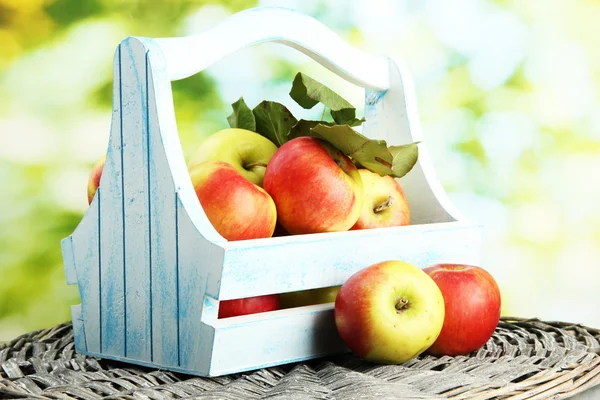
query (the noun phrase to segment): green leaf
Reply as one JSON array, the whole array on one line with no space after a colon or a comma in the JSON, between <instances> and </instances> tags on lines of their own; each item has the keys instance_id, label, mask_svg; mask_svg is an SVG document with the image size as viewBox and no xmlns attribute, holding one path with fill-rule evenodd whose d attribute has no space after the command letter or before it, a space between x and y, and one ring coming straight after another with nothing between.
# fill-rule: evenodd
<instances>
[{"instance_id":1,"label":"green leaf","mask_svg":"<svg viewBox=\"0 0 600 400\"><path fill-rule=\"evenodd\" d=\"M291 88L290 95L299 105L306 109L310 109L315 105L320 102L332 110L339 110L349 108L354 108L351 104L328 87L308 76L299 72L295 77Z\"/></svg>"},{"instance_id":2,"label":"green leaf","mask_svg":"<svg viewBox=\"0 0 600 400\"><path fill-rule=\"evenodd\" d=\"M288 135L291 129L297 122L297 120L284 105L276 102L268 101L263 101L252 110L256 123L256 132L260 134L275 143L278 147L285 143L288 139Z\"/></svg>"},{"instance_id":3,"label":"green leaf","mask_svg":"<svg viewBox=\"0 0 600 400\"><path fill-rule=\"evenodd\" d=\"M393 157L388 149L385 140L371 140L353 129L347 125L337 125L329 126L318 124L311 131L313 135L322 138L330 143L364 167L381 175L388 175L392 174L392 169Z\"/></svg>"},{"instance_id":4,"label":"green leaf","mask_svg":"<svg viewBox=\"0 0 600 400\"><path fill-rule=\"evenodd\" d=\"M364 122L364 119L356 119L356 109L345 99L326 86L310 77L299 72L295 77L291 88L290 95L299 105L306 109L310 109L320 102L330 109L331 115L336 124L343 125L357 126Z\"/></svg>"},{"instance_id":5,"label":"green leaf","mask_svg":"<svg viewBox=\"0 0 600 400\"><path fill-rule=\"evenodd\" d=\"M292 127L288 135L288 140L299 137L306 136L311 136L320 137L319 135L311 131L314 127L320 124L328 126L332 125L331 123L324 121L307 120L301 119Z\"/></svg>"},{"instance_id":6,"label":"green leaf","mask_svg":"<svg viewBox=\"0 0 600 400\"><path fill-rule=\"evenodd\" d=\"M357 119L359 118L354 118L347 120L339 124L348 125L352 127L356 126L360 126L364 121L365 123L365 118Z\"/></svg>"},{"instance_id":7,"label":"green leaf","mask_svg":"<svg viewBox=\"0 0 600 400\"><path fill-rule=\"evenodd\" d=\"M246 129L252 131L256 131L256 121L254 115L252 111L246 104L242 96L238 100L231 105L233 110L232 114L227 117L227 119L231 128L235 128Z\"/></svg>"},{"instance_id":8,"label":"green leaf","mask_svg":"<svg viewBox=\"0 0 600 400\"><path fill-rule=\"evenodd\" d=\"M399 146L390 146L389 149L393 157L393 161L392 166L393 176L399 178L405 175L413 168L417 161L418 157L418 142L408 144Z\"/></svg>"}]
</instances>

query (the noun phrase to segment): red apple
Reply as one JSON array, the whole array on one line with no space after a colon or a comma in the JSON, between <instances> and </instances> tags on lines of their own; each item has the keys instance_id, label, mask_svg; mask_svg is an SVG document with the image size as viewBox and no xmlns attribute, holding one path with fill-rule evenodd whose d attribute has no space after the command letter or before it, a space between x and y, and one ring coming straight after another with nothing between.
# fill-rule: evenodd
<instances>
[{"instance_id":1,"label":"red apple","mask_svg":"<svg viewBox=\"0 0 600 400\"><path fill-rule=\"evenodd\" d=\"M95 163L90 173L88 181L87 190L88 204L92 204L91 203L94 197L99 186L100 181L105 161L106 156L104 155Z\"/></svg>"},{"instance_id":2,"label":"red apple","mask_svg":"<svg viewBox=\"0 0 600 400\"><path fill-rule=\"evenodd\" d=\"M272 311L279 309L279 297L275 293L270 295L267 295L238 299L220 301L219 307L218 318L225 318L243 315Z\"/></svg>"},{"instance_id":3,"label":"red apple","mask_svg":"<svg viewBox=\"0 0 600 400\"><path fill-rule=\"evenodd\" d=\"M444 319L444 300L439 289L433 280L418 267L402 261L387 261L370 266L355 273L342 285L335 302L335 320L338 331L345 344L358 356L375 362L396 364L404 362L424 352L438 338Z\"/></svg>"},{"instance_id":4,"label":"red apple","mask_svg":"<svg viewBox=\"0 0 600 400\"><path fill-rule=\"evenodd\" d=\"M277 150L269 162L264 178L264 188L272 196L277 208L279 222L290 234L297 234L342 231L350 229L359 217L363 202L363 186L358 170L349 158L330 144L320 139L309 137L299 137L286 142Z\"/></svg>"},{"instance_id":5,"label":"red apple","mask_svg":"<svg viewBox=\"0 0 600 400\"><path fill-rule=\"evenodd\" d=\"M484 345L492 335L499 321L501 308L501 298L499 288L493 277L485 270L476 266L452 264L439 264L423 269L436 282L441 291L444 298L446 314L442 330L437 340L429 349L429 353L440 356L445 355L453 356L467 354L478 349Z\"/></svg>"},{"instance_id":6,"label":"red apple","mask_svg":"<svg viewBox=\"0 0 600 400\"><path fill-rule=\"evenodd\" d=\"M228 241L271 237L274 231L277 215L275 205L272 199L266 191L257 185L249 181L234 167L228 163L220 161L208 161L199 164L190 169L190 174L194 188L203 209L212 225Z\"/></svg>"},{"instance_id":7,"label":"red apple","mask_svg":"<svg viewBox=\"0 0 600 400\"><path fill-rule=\"evenodd\" d=\"M359 172L363 183L364 191L364 202L360 217L351 229L353 230L408 225L410 222L410 213L407 200L400 185L395 179L390 176L383 176L365 169L360 169Z\"/></svg>"}]
</instances>

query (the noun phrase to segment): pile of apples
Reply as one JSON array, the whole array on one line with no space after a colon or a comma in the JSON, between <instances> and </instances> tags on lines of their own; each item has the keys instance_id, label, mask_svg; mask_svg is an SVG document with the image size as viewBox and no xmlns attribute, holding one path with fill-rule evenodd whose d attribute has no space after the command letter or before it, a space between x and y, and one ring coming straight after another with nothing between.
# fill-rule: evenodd
<instances>
[{"instance_id":1,"label":"pile of apples","mask_svg":"<svg viewBox=\"0 0 600 400\"><path fill-rule=\"evenodd\" d=\"M272 237L274 233L278 235L347 231L345 230L407 225L410 221L410 213L404 193L398 182L389 176L381 176L366 169L358 169L350 158L327 142L318 138L305 136L292 139L278 148L271 141L252 131L236 128L230 128L218 132L209 137L199 148L189 164L191 179L200 202L208 218L218 232L229 241Z\"/></svg>"}]
</instances>

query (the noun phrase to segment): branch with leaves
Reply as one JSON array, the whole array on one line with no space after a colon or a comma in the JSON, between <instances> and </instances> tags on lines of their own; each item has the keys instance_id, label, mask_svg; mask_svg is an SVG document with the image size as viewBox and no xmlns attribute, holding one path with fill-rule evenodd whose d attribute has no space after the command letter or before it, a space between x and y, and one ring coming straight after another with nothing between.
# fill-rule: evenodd
<instances>
[{"instance_id":1,"label":"branch with leaves","mask_svg":"<svg viewBox=\"0 0 600 400\"><path fill-rule=\"evenodd\" d=\"M317 137L330 143L351 158L356 164L380 175L390 175L398 178L404 176L413 168L418 158L418 143L412 143L400 146L388 146L384 140L371 140L351 127L360 125L366 120L356 118L356 109L346 100L325 85L302 73L298 73L294 79L290 93L290 97L303 108L310 109L320 103L329 111L334 123L321 120L297 120L285 106L279 103L264 100L253 109L248 107L242 97L232 104L233 112L227 119L231 128L240 128L257 132L279 146L292 139L303 136Z\"/></svg>"}]
</instances>

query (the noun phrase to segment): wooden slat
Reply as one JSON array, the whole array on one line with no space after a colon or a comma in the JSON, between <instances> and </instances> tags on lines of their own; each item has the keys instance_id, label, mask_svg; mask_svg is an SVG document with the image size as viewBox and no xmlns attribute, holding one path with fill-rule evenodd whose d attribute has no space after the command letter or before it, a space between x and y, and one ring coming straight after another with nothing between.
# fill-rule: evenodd
<instances>
[{"instance_id":1,"label":"wooden slat","mask_svg":"<svg viewBox=\"0 0 600 400\"><path fill-rule=\"evenodd\" d=\"M201 321L204 304L204 297L207 293L207 288L216 286L217 275L222 264L222 252L206 240L202 238L178 196L177 202L178 240L179 252L178 256L179 274L178 285L179 309L179 342L180 346L179 355L181 368L197 370L202 374L207 374L212 354L212 333L204 328Z\"/></svg>"},{"instance_id":2,"label":"wooden slat","mask_svg":"<svg viewBox=\"0 0 600 400\"><path fill-rule=\"evenodd\" d=\"M130 38L121 43L121 83L123 155L123 187L125 226L124 234L125 282L126 302L125 306L126 324L126 357L143 360L152 360L152 328L151 290L152 282L150 265L151 259L150 234L150 200L148 186L149 178L148 174L147 89L147 60L145 48L137 39Z\"/></svg>"},{"instance_id":3,"label":"wooden slat","mask_svg":"<svg viewBox=\"0 0 600 400\"><path fill-rule=\"evenodd\" d=\"M349 351L337 333L333 312L333 303L295 309L281 310L264 314L258 314L219 320L212 324L215 328L214 357L211 367L210 375L218 375L308 359L329 354L341 353Z\"/></svg>"},{"instance_id":4,"label":"wooden slat","mask_svg":"<svg viewBox=\"0 0 600 400\"><path fill-rule=\"evenodd\" d=\"M99 352L101 348L100 301L100 254L99 247L100 243L99 236L99 196L95 196L82 220L72 235L73 252L79 290L82 303L81 311L84 328L87 351ZM81 337L77 340L81 342Z\"/></svg>"},{"instance_id":5,"label":"wooden slat","mask_svg":"<svg viewBox=\"0 0 600 400\"><path fill-rule=\"evenodd\" d=\"M152 314L153 360L159 364L179 366L179 349L178 291L177 236L176 193L170 167L167 158L165 144L169 139L168 135L162 136L158 111L155 99L170 89L165 75L161 70L152 68L148 72L149 126L150 149L149 182L151 226L152 257L151 262L152 284Z\"/></svg>"},{"instance_id":6,"label":"wooden slat","mask_svg":"<svg viewBox=\"0 0 600 400\"><path fill-rule=\"evenodd\" d=\"M481 226L456 222L311 235L303 235L246 241L233 242L227 243L219 300L248 297L264 294L285 292L320 287L340 285L356 271L378 262L395 259L410 262L422 268L434 263L443 262L467 263L478 265L481 245Z\"/></svg>"},{"instance_id":7,"label":"wooden slat","mask_svg":"<svg viewBox=\"0 0 600 400\"><path fill-rule=\"evenodd\" d=\"M80 304L71 306L71 311L72 321L74 336L74 342L76 350L80 352L84 352L88 351L85 338L85 334L84 323L83 318L81 314L81 310L82 306Z\"/></svg>"},{"instance_id":8,"label":"wooden slat","mask_svg":"<svg viewBox=\"0 0 600 400\"><path fill-rule=\"evenodd\" d=\"M70 236L61 241L61 248L63 256L63 260L65 272L66 281L68 285L77 284L77 278L72 237Z\"/></svg>"},{"instance_id":9,"label":"wooden slat","mask_svg":"<svg viewBox=\"0 0 600 400\"><path fill-rule=\"evenodd\" d=\"M102 188L101 195L100 217L101 255L101 297L102 351L107 354L125 356L125 285L124 244L124 218L122 161L121 108L121 45L116 50L113 66L113 108L110 137L105 164L100 184Z\"/></svg>"}]
</instances>

